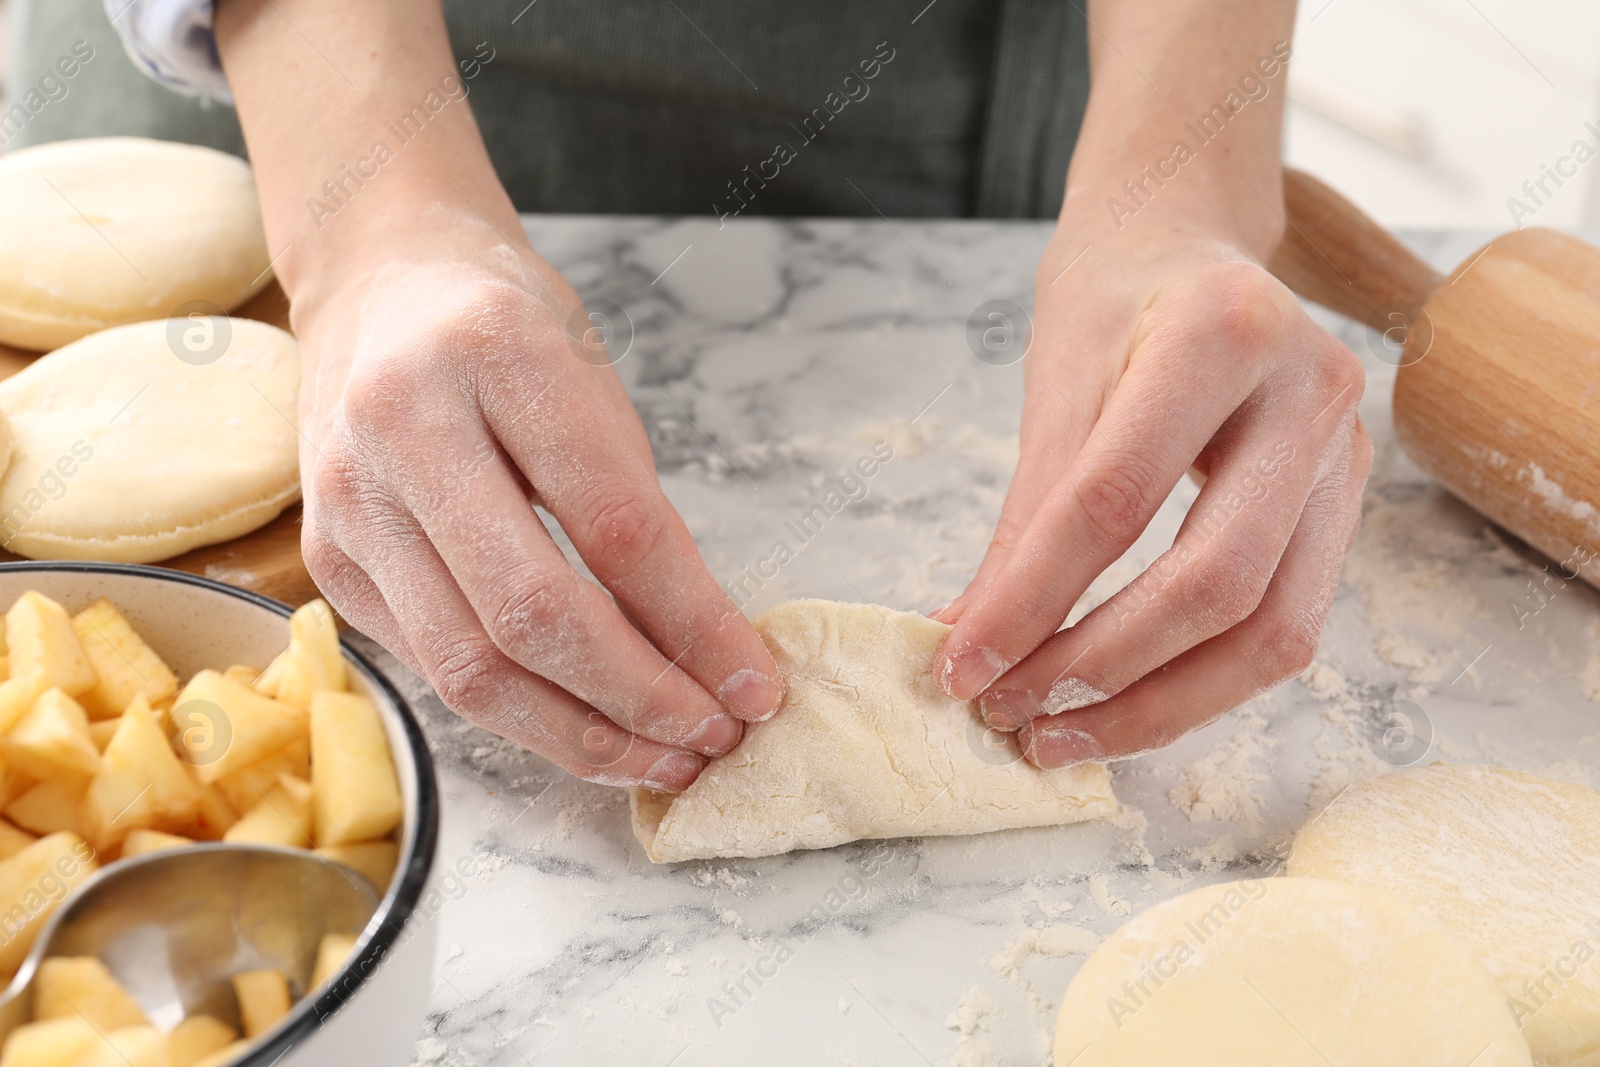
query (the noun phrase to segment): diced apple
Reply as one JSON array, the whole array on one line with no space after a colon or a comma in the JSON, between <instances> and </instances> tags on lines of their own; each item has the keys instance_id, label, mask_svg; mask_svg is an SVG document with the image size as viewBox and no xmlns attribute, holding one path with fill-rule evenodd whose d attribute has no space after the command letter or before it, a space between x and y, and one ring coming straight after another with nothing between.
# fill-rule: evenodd
<instances>
[{"instance_id":1,"label":"diced apple","mask_svg":"<svg viewBox=\"0 0 1600 1067\"><path fill-rule=\"evenodd\" d=\"M0 862L0 976L7 977L13 974L30 949L39 930L69 891L98 869L93 848L75 834L63 832L44 837L10 858Z\"/></svg>"},{"instance_id":2,"label":"diced apple","mask_svg":"<svg viewBox=\"0 0 1600 1067\"><path fill-rule=\"evenodd\" d=\"M200 785L200 805L195 817L186 825L175 829L181 833L198 841L218 841L240 819L237 812L214 785ZM195 773L191 767L191 777Z\"/></svg>"},{"instance_id":3,"label":"diced apple","mask_svg":"<svg viewBox=\"0 0 1600 1067\"><path fill-rule=\"evenodd\" d=\"M327 602L317 599L296 610L290 620L291 636L286 658L276 681L276 698L306 710L310 709L313 694L323 691L341 692L347 689L347 670L339 640L335 618Z\"/></svg>"},{"instance_id":4,"label":"diced apple","mask_svg":"<svg viewBox=\"0 0 1600 1067\"><path fill-rule=\"evenodd\" d=\"M315 850L322 856L350 867L367 878L377 891L380 896L385 893L392 878L397 863L398 847L394 841L382 840L378 841L322 847Z\"/></svg>"},{"instance_id":5,"label":"diced apple","mask_svg":"<svg viewBox=\"0 0 1600 1067\"><path fill-rule=\"evenodd\" d=\"M0 743L7 763L37 778L46 778L64 775L93 776L99 768L100 754L89 734L87 717L82 707L62 690L54 688L43 693Z\"/></svg>"},{"instance_id":6,"label":"diced apple","mask_svg":"<svg viewBox=\"0 0 1600 1067\"><path fill-rule=\"evenodd\" d=\"M4 814L9 820L27 831L41 835L48 835L63 831L77 832L77 810L88 784L88 779L75 777L40 780L5 807Z\"/></svg>"},{"instance_id":7,"label":"diced apple","mask_svg":"<svg viewBox=\"0 0 1600 1067\"><path fill-rule=\"evenodd\" d=\"M0 860L7 859L16 854L37 840L37 836L27 832L4 820L0 820Z\"/></svg>"},{"instance_id":8,"label":"diced apple","mask_svg":"<svg viewBox=\"0 0 1600 1067\"><path fill-rule=\"evenodd\" d=\"M61 605L37 592L29 591L21 595L6 614L6 631L11 676L18 679L33 676L42 680L41 689L58 688L75 697L93 687L97 680L94 669L75 632L67 612Z\"/></svg>"},{"instance_id":9,"label":"diced apple","mask_svg":"<svg viewBox=\"0 0 1600 1067\"><path fill-rule=\"evenodd\" d=\"M380 839L391 832L403 817L403 803L388 740L378 711L369 699L356 693L318 692L312 700L312 779L316 795L316 843L322 847Z\"/></svg>"},{"instance_id":10,"label":"diced apple","mask_svg":"<svg viewBox=\"0 0 1600 1067\"><path fill-rule=\"evenodd\" d=\"M250 1047L251 1043L247 1040L240 1040L232 1043L196 1063L193 1067L229 1067L239 1059Z\"/></svg>"},{"instance_id":11,"label":"diced apple","mask_svg":"<svg viewBox=\"0 0 1600 1067\"><path fill-rule=\"evenodd\" d=\"M288 981L281 971L265 969L235 974L232 979L245 1035L252 1039L268 1029L289 1012L292 998Z\"/></svg>"},{"instance_id":12,"label":"diced apple","mask_svg":"<svg viewBox=\"0 0 1600 1067\"><path fill-rule=\"evenodd\" d=\"M144 828L175 829L192 822L201 805L200 788L188 769L175 754L164 733L150 713L145 696L138 693L118 722L119 726L100 761L100 769L89 786L78 815L88 838L99 848L115 848L131 830Z\"/></svg>"},{"instance_id":13,"label":"diced apple","mask_svg":"<svg viewBox=\"0 0 1600 1067\"><path fill-rule=\"evenodd\" d=\"M148 1025L148 1021L139 1007L99 959L92 956L78 957L56 957L44 960L40 965L33 984L35 1021L41 1021L82 1016L100 1032Z\"/></svg>"},{"instance_id":14,"label":"diced apple","mask_svg":"<svg viewBox=\"0 0 1600 1067\"><path fill-rule=\"evenodd\" d=\"M321 940L313 970L310 986L314 989L342 969L358 941L356 935L328 933Z\"/></svg>"},{"instance_id":15,"label":"diced apple","mask_svg":"<svg viewBox=\"0 0 1600 1067\"><path fill-rule=\"evenodd\" d=\"M243 685L253 687L262 673L258 669L245 665L234 665L224 670L224 676Z\"/></svg>"},{"instance_id":16,"label":"diced apple","mask_svg":"<svg viewBox=\"0 0 1600 1067\"><path fill-rule=\"evenodd\" d=\"M93 1026L80 1016L25 1024L12 1031L6 1040L0 1058L0 1067L78 1067L92 1056L102 1039Z\"/></svg>"},{"instance_id":17,"label":"diced apple","mask_svg":"<svg viewBox=\"0 0 1600 1067\"><path fill-rule=\"evenodd\" d=\"M264 696L210 669L198 673L183 690L171 711L172 719L179 732L178 743L204 784L214 783L221 777L307 737L309 716L298 708Z\"/></svg>"},{"instance_id":18,"label":"diced apple","mask_svg":"<svg viewBox=\"0 0 1600 1067\"><path fill-rule=\"evenodd\" d=\"M35 674L21 677L12 677L0 683L0 734L7 732L31 709L34 703L46 688L42 676Z\"/></svg>"},{"instance_id":19,"label":"diced apple","mask_svg":"<svg viewBox=\"0 0 1600 1067\"><path fill-rule=\"evenodd\" d=\"M312 847L313 814L312 810L313 790L311 784L286 773L265 795L259 804L250 810L224 834L223 840L232 843L249 843L308 848Z\"/></svg>"},{"instance_id":20,"label":"diced apple","mask_svg":"<svg viewBox=\"0 0 1600 1067\"><path fill-rule=\"evenodd\" d=\"M83 693L80 700L91 718L115 718L121 715L136 695L144 695L153 705L176 695L179 679L110 602L101 599L71 619L72 627L97 677L96 684Z\"/></svg>"},{"instance_id":21,"label":"diced apple","mask_svg":"<svg viewBox=\"0 0 1600 1067\"><path fill-rule=\"evenodd\" d=\"M149 853L184 847L196 843L191 838L149 829L137 829L128 833L123 843L122 857L126 858Z\"/></svg>"},{"instance_id":22,"label":"diced apple","mask_svg":"<svg viewBox=\"0 0 1600 1067\"><path fill-rule=\"evenodd\" d=\"M105 1034L89 1056L75 1064L74 1067L168 1067L166 1036L150 1026L141 1026L121 1029Z\"/></svg>"},{"instance_id":23,"label":"diced apple","mask_svg":"<svg viewBox=\"0 0 1600 1067\"><path fill-rule=\"evenodd\" d=\"M234 1028L207 1014L195 1014L186 1018L167 1036L167 1050L171 1067L195 1067L208 1057L236 1041L239 1035Z\"/></svg>"},{"instance_id":24,"label":"diced apple","mask_svg":"<svg viewBox=\"0 0 1600 1067\"><path fill-rule=\"evenodd\" d=\"M258 804L263 796L277 782L279 775L287 773L306 780L311 779L310 746L308 737L305 741L297 741L281 750L218 779L215 785L236 811L246 811Z\"/></svg>"}]
</instances>

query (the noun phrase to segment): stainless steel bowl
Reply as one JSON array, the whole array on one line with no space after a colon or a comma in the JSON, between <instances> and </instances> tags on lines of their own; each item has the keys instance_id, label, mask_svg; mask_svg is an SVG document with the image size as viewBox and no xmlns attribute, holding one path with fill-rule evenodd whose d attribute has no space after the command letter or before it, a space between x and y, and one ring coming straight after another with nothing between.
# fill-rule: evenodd
<instances>
[{"instance_id":1,"label":"stainless steel bowl","mask_svg":"<svg viewBox=\"0 0 1600 1067\"><path fill-rule=\"evenodd\" d=\"M435 951L434 910L425 906L424 889L437 851L440 801L433 765L421 728L395 687L364 657L346 642L343 648L351 670L351 685L373 699L382 715L398 771L405 807L396 872L346 966L333 980L296 1003L292 1011L237 1062L238 1067L349 1067L353 1064L400 1067L414 1058L415 1040L427 1013ZM0 609L33 588L77 611L103 596L111 601L183 679L199 670L239 663L263 667L288 644L290 608L282 603L208 579L155 567L89 562L20 562L0 564Z\"/></svg>"}]
</instances>

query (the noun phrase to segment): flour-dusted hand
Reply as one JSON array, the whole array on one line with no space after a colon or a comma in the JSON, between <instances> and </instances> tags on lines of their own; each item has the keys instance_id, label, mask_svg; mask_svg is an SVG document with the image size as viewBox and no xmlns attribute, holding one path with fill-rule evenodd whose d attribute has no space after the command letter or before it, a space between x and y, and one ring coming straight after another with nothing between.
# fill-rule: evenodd
<instances>
[{"instance_id":1,"label":"flour-dusted hand","mask_svg":"<svg viewBox=\"0 0 1600 1067\"><path fill-rule=\"evenodd\" d=\"M1305 315L1292 295L1263 268L1284 229L1278 144L1286 45L1270 43L1291 13L1281 10L1215 52L1197 46L1193 35L1217 32L1202 3L1163 13L1104 3L1104 34L1140 46L1132 55L1096 52L1095 93L1073 164L1058 231L1039 265L1019 462L992 545L963 597L935 616L954 625L935 662L941 684L952 697L978 699L991 725L1021 732L1028 757L1044 767L1125 756L1163 745L1304 668L1312 658L1358 519L1372 447L1356 416L1365 376L1355 356ZM1091 582L1133 545L1184 473L1193 468L1204 484L1172 547L1126 587L1066 631L1060 627ZM1222 108L1224 128L1203 144L1184 120L1231 93L1241 104ZM1161 70L1161 91L1139 77L1136 67ZM1179 135L1194 143L1183 154L1172 143Z\"/></svg>"},{"instance_id":2,"label":"flour-dusted hand","mask_svg":"<svg viewBox=\"0 0 1600 1067\"><path fill-rule=\"evenodd\" d=\"M437 4L403 0L404 14L366 0L337 8L293 0L232 0L218 9L217 36L258 172L268 230L306 368L301 400L304 553L313 577L339 611L428 680L455 711L590 780L677 792L742 738L742 721L769 717L782 701L777 669L761 640L712 577L656 479L646 435L574 290L531 249L479 140L454 69ZM435 101L426 131L379 163L340 163L370 148L371 134L416 99ZM303 47L302 31L342 58L345 73L314 62L291 78L281 77L281 53ZM531 504L547 508L599 584L571 567Z\"/></svg>"}]
</instances>

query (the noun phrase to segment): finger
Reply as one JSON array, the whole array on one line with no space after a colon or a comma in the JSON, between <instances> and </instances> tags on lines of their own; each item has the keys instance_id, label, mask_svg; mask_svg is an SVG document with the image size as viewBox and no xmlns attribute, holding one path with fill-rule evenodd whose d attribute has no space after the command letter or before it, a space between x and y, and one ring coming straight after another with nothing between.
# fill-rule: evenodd
<instances>
[{"instance_id":1,"label":"finger","mask_svg":"<svg viewBox=\"0 0 1600 1067\"><path fill-rule=\"evenodd\" d=\"M782 703L783 689L777 666L751 625L709 573L682 519L670 504L651 470L620 439L608 409L594 403L584 412L593 385L589 368L574 360L548 371L558 386L536 403L519 404L510 398L535 386L521 384L521 374L486 381L482 388L485 416L517 466L538 487L545 506L553 514L594 576L636 617L661 653L738 717L755 722L770 717ZM564 417L554 418L557 394Z\"/></svg>"},{"instance_id":2,"label":"finger","mask_svg":"<svg viewBox=\"0 0 1600 1067\"><path fill-rule=\"evenodd\" d=\"M1270 280L1235 283L1234 290L1205 294L1220 305L1204 314L1182 307L1159 318L1148 317L1129 370L1071 470L1048 492L1010 559L963 614L941 646L936 662L939 685L952 697L971 700L1055 632L1094 577L1122 555L1143 530L1184 472L1233 411L1262 383L1263 371L1240 352L1255 352L1287 331L1286 299L1297 314L1298 306L1281 286ZM1198 338L1191 325L1204 320L1219 324Z\"/></svg>"},{"instance_id":3,"label":"finger","mask_svg":"<svg viewBox=\"0 0 1600 1067\"><path fill-rule=\"evenodd\" d=\"M345 398L341 425L334 427L333 440L385 440L385 451L361 460L366 465L346 474L324 462L330 498L356 501L346 509L328 512L338 544L383 587L388 542L418 523L492 640L514 662L557 685L635 734L709 755L730 751L742 736L742 725L626 622L604 591L574 572L523 495L520 479L497 449L481 447L490 435L466 400L441 404L433 391L406 388L408 366L384 371L384 388L352 390ZM374 482L390 487L398 514L359 510ZM396 424L408 427L404 435L391 432Z\"/></svg>"},{"instance_id":4,"label":"finger","mask_svg":"<svg viewBox=\"0 0 1600 1067\"><path fill-rule=\"evenodd\" d=\"M1017 729L1031 718L1081 707L1107 699L1161 665L1243 621L1259 606L1328 456L1348 454L1355 428L1354 410L1365 378L1358 362L1339 346L1330 356L1320 385L1307 397L1270 396L1246 406L1265 414L1224 428L1209 448L1211 475L1182 524L1172 547L1125 587L1070 628L1056 633L980 698L986 721L1000 729ZM1314 420L1301 415L1307 400L1321 410Z\"/></svg>"},{"instance_id":5,"label":"finger","mask_svg":"<svg viewBox=\"0 0 1600 1067\"><path fill-rule=\"evenodd\" d=\"M1031 351L1025 368L1026 396L1019 440L1019 460L1007 491L995 532L976 573L960 596L929 616L952 626L1008 561L1046 494L1070 465L1090 433L1109 387L1097 382L1070 381L1071 395L1047 376L1037 373ZM1052 352L1048 358L1063 360L1072 358L1064 352Z\"/></svg>"},{"instance_id":6,"label":"finger","mask_svg":"<svg viewBox=\"0 0 1600 1067\"><path fill-rule=\"evenodd\" d=\"M491 639L441 559L414 525L408 533L392 528L370 579L391 610L418 672L436 689L445 704L468 720L537 753L584 780L619 786L641 785L666 792L682 792L698 775L707 761L698 754L632 734L595 709L509 659Z\"/></svg>"},{"instance_id":7,"label":"finger","mask_svg":"<svg viewBox=\"0 0 1600 1067\"><path fill-rule=\"evenodd\" d=\"M1028 760L1045 769L1087 761L1124 758L1162 747L1303 670L1315 654L1321 629L1338 584L1339 565L1350 530L1359 519L1361 492L1372 460L1369 446L1354 450L1347 465L1319 484L1309 500L1262 604L1246 621L1186 653L1106 701L1090 707L1032 720L1018 735Z\"/></svg>"},{"instance_id":8,"label":"finger","mask_svg":"<svg viewBox=\"0 0 1600 1067\"><path fill-rule=\"evenodd\" d=\"M302 532L301 546L306 568L314 583L333 608L357 630L376 641L399 659L415 674L422 675L420 664L377 586L359 566L321 533L308 514Z\"/></svg>"}]
</instances>

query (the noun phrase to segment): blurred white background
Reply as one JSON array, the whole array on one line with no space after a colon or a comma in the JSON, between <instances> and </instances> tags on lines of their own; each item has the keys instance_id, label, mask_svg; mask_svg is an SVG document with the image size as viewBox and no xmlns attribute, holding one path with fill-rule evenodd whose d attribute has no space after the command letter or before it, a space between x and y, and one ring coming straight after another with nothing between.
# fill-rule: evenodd
<instances>
[{"instance_id":1,"label":"blurred white background","mask_svg":"<svg viewBox=\"0 0 1600 1067\"><path fill-rule=\"evenodd\" d=\"M1600 224L1600 166L1562 161L1579 142L1600 153L1600 4L1593 0L1302 0L1289 90L1288 161L1322 176L1388 226L1406 228L1463 227L1500 230L1521 224L1570 226ZM1522 187L1558 165L1573 174L1558 185L1547 176L1537 204ZM8 2L0 0L0 101L5 95ZM1534 214L1514 221L1507 200L1517 196Z\"/></svg>"}]
</instances>

